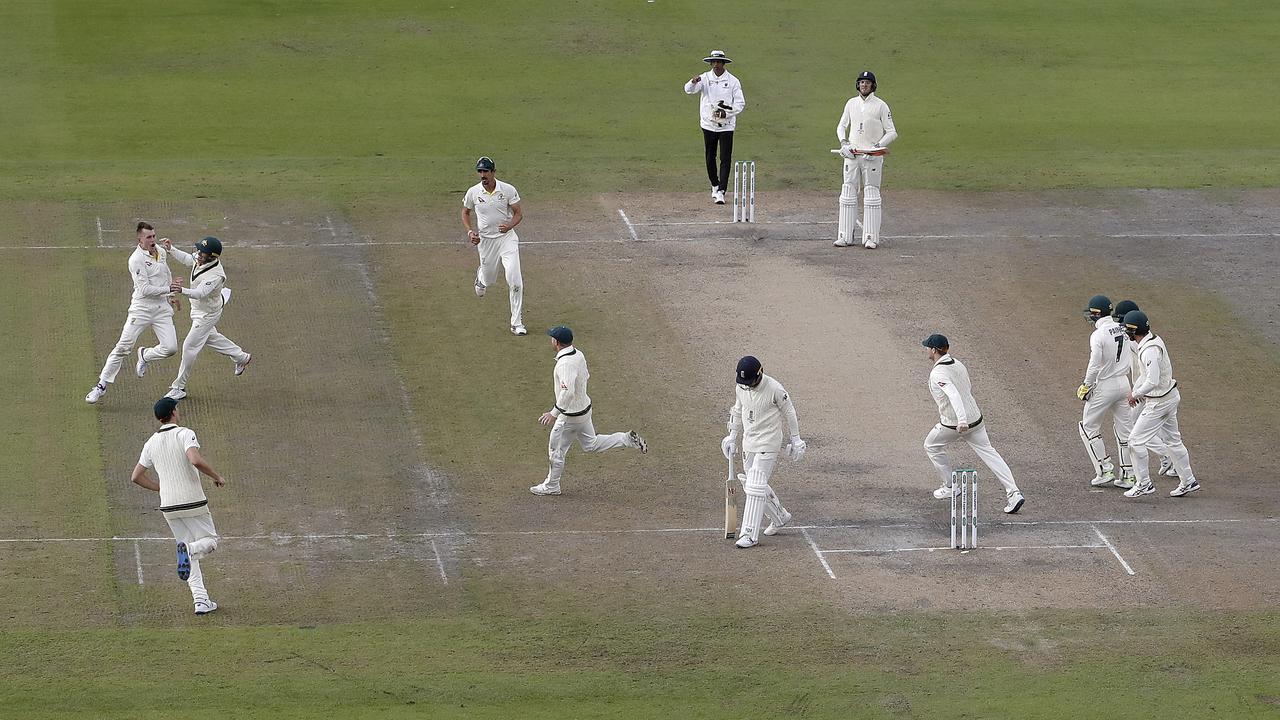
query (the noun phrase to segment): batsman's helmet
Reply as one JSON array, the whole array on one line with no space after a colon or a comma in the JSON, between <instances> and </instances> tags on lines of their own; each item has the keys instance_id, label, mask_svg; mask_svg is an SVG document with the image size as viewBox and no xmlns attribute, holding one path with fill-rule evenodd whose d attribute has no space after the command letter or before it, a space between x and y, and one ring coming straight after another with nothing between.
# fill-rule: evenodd
<instances>
[{"instance_id":1,"label":"batsman's helmet","mask_svg":"<svg viewBox=\"0 0 1280 720\"><path fill-rule=\"evenodd\" d=\"M1110 300L1107 296L1099 294L1090 298L1084 312L1086 321L1093 322L1112 313L1112 305Z\"/></svg>"},{"instance_id":2,"label":"batsman's helmet","mask_svg":"<svg viewBox=\"0 0 1280 720\"><path fill-rule=\"evenodd\" d=\"M746 387L756 387L761 381L763 376L762 369L762 365L758 359L753 356L745 356L738 361L736 369L736 383Z\"/></svg>"},{"instance_id":3,"label":"batsman's helmet","mask_svg":"<svg viewBox=\"0 0 1280 720\"><path fill-rule=\"evenodd\" d=\"M198 253L202 253L211 256L215 258L219 257L223 249L221 241L217 238L212 236L208 236L195 243L195 249Z\"/></svg>"},{"instance_id":4,"label":"batsman's helmet","mask_svg":"<svg viewBox=\"0 0 1280 720\"><path fill-rule=\"evenodd\" d=\"M1138 334L1146 335L1150 332L1149 320L1146 314L1140 310L1134 310L1127 313L1124 317L1124 323L1126 334L1131 338Z\"/></svg>"},{"instance_id":5,"label":"batsman's helmet","mask_svg":"<svg viewBox=\"0 0 1280 720\"><path fill-rule=\"evenodd\" d=\"M496 170L496 165L494 161L487 156L482 156L477 160L476 167L477 171L483 170L492 171Z\"/></svg>"},{"instance_id":6,"label":"batsman's helmet","mask_svg":"<svg viewBox=\"0 0 1280 720\"><path fill-rule=\"evenodd\" d=\"M1129 311L1139 310L1139 306L1133 300L1122 300L1116 304L1112 313L1112 318L1118 323L1122 324L1125 316Z\"/></svg>"},{"instance_id":7,"label":"batsman's helmet","mask_svg":"<svg viewBox=\"0 0 1280 720\"><path fill-rule=\"evenodd\" d=\"M857 77L855 81L855 87L860 80L869 80L871 83L873 93L877 88L877 83L875 74L868 70L863 70Z\"/></svg>"}]
</instances>

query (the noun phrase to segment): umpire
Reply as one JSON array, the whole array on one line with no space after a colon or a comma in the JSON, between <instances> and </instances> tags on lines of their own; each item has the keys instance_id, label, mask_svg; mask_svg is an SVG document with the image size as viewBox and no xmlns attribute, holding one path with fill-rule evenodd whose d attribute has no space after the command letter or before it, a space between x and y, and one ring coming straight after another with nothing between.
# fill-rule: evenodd
<instances>
[{"instance_id":1,"label":"umpire","mask_svg":"<svg viewBox=\"0 0 1280 720\"><path fill-rule=\"evenodd\" d=\"M685 94L700 95L700 123L704 139L706 167L711 187L711 196L714 203L721 205L725 203L725 194L731 170L733 141L737 115L743 111L746 105L740 81L725 68L731 61L722 50L714 50L702 60L711 66L710 70L689 80L684 87ZM717 165L717 149L720 153Z\"/></svg>"}]
</instances>

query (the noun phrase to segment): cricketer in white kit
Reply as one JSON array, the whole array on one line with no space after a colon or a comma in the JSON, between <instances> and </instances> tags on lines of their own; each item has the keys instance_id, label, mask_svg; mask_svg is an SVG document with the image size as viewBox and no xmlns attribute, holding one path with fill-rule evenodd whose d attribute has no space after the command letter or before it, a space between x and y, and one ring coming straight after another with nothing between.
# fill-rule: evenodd
<instances>
[{"instance_id":1,"label":"cricketer in white kit","mask_svg":"<svg viewBox=\"0 0 1280 720\"><path fill-rule=\"evenodd\" d=\"M252 356L227 337L219 333L216 326L232 293L226 286L227 279L220 258L223 248L219 238L208 236L196 243L196 264L193 268L190 279L191 287L183 287L180 280L173 280L172 289L191 299L192 324L183 343L180 369L166 396L178 400L187 397L186 385L199 354L206 345L234 362L233 374L239 377L250 363Z\"/></svg>"},{"instance_id":2,"label":"cricketer in white kit","mask_svg":"<svg viewBox=\"0 0 1280 720\"><path fill-rule=\"evenodd\" d=\"M1130 340L1125 343L1129 360L1129 383L1131 387L1139 382L1143 371L1138 352L1138 343ZM1129 312L1140 309L1136 302L1129 300L1123 300L1115 304L1112 317L1122 329L1124 316ZM1160 458L1160 466L1156 475L1177 477L1177 470L1167 453L1161 453ZM1125 470L1129 475L1123 475L1115 481L1117 487L1128 489L1133 487L1135 483L1131 460ZM1130 413L1129 421L1131 428L1141 411L1141 407L1127 407Z\"/></svg>"},{"instance_id":3,"label":"cricketer in white kit","mask_svg":"<svg viewBox=\"0 0 1280 720\"><path fill-rule=\"evenodd\" d=\"M883 152L898 136L889 106L874 93L877 87L876 77L871 71L862 71L855 84L859 94L847 101L836 129L843 158L843 182L839 202L840 210L835 247L852 246L859 231L857 219L858 185L863 185L863 217L861 225L861 242L864 247L875 248L880 243L881 207L880 189L884 159Z\"/></svg>"},{"instance_id":4,"label":"cricketer in white kit","mask_svg":"<svg viewBox=\"0 0 1280 720\"><path fill-rule=\"evenodd\" d=\"M1079 435L1093 464L1095 475L1091 482L1094 487L1109 484L1131 488L1132 465L1128 443L1132 424L1132 412L1127 403L1131 357L1124 328L1112 318L1112 303L1105 295L1095 295L1089 300L1084 317L1094 328L1090 336L1090 357L1083 380L1075 394L1084 403L1081 421L1078 425ZM1106 450L1101 431L1103 420L1111 415L1121 473L1117 478L1114 461Z\"/></svg>"},{"instance_id":5,"label":"cricketer in white kit","mask_svg":"<svg viewBox=\"0 0 1280 720\"><path fill-rule=\"evenodd\" d=\"M146 222L138 222L137 227L138 245L130 256L128 266L134 287L126 322L117 343L110 352L97 382L85 397L86 403L95 404L104 396L143 331L149 328L155 333L158 345L139 349L135 372L140 378L145 374L148 363L173 356L177 350L176 330L173 321L173 312L179 305L171 290L172 275L166 261L169 255L188 267L195 263L192 255L174 248L168 237L157 242L154 227Z\"/></svg>"},{"instance_id":6,"label":"cricketer in white kit","mask_svg":"<svg viewBox=\"0 0 1280 720\"><path fill-rule=\"evenodd\" d=\"M1127 398L1130 406L1143 405L1134 423L1129 439L1135 472L1135 486L1124 493L1126 497L1136 497L1156 492L1149 471L1149 448L1169 458L1176 469L1180 483L1169 495L1180 497L1199 490L1200 486L1190 466L1189 454L1182 441L1177 417L1180 395L1173 373L1168 351L1163 339L1151 332L1148 317L1139 309L1127 313L1124 318L1124 327L1130 339L1138 344L1138 353L1143 372Z\"/></svg>"},{"instance_id":7,"label":"cricketer in white kit","mask_svg":"<svg viewBox=\"0 0 1280 720\"><path fill-rule=\"evenodd\" d=\"M548 449L550 464L548 473L543 482L529 489L535 495L561 495L561 481L567 453L576 439L584 452L601 452L618 447L638 448L642 454L648 451L647 442L634 431L598 435L593 427L591 399L586 393L589 374L584 354L574 346L572 329L564 326L556 326L547 331L556 357L553 379L555 401L552 408L537 419L542 426L551 425Z\"/></svg>"},{"instance_id":8,"label":"cricketer in white kit","mask_svg":"<svg viewBox=\"0 0 1280 720\"><path fill-rule=\"evenodd\" d=\"M518 237L514 230L523 219L520 195L515 187L495 178L496 165L491 158L482 156L477 160L476 169L482 181L469 189L464 197L461 218L471 243L477 246L480 262L475 281L475 294L483 298L489 286L496 282L499 262L504 267L509 291L510 315L510 329L513 334L524 337L527 333L522 317L523 293ZM475 215L475 226L471 223Z\"/></svg>"},{"instance_id":9,"label":"cricketer in white kit","mask_svg":"<svg viewBox=\"0 0 1280 720\"><path fill-rule=\"evenodd\" d=\"M1010 468L1002 457L991 445L982 414L972 394L970 378L965 366L949 354L949 341L944 335L932 334L922 342L929 358L934 364L929 376L929 391L938 408L940 420L926 437L924 447L938 474L942 484L933 494L936 499L947 499L960 493L960 487L952 484L952 468L946 448L948 444L963 439L994 474L1005 490L1007 502L1003 510L1010 514L1018 512L1026 500L1017 486Z\"/></svg>"},{"instance_id":10,"label":"cricketer in white kit","mask_svg":"<svg viewBox=\"0 0 1280 720\"><path fill-rule=\"evenodd\" d=\"M798 462L805 453L807 445L800 437L796 411L787 391L777 380L763 373L762 363L752 355L739 359L736 369L735 402L730 411L727 436L722 440L721 449L726 458L732 458L738 452L738 434L742 434L743 465L746 475L738 475L746 498L736 547L749 548L758 544L762 519L766 514L771 521L763 534L772 536L792 518L769 483L780 454ZM782 440L789 435L790 440L784 449Z\"/></svg>"},{"instance_id":11,"label":"cricketer in white kit","mask_svg":"<svg viewBox=\"0 0 1280 720\"><path fill-rule=\"evenodd\" d=\"M160 494L160 508L177 542L176 556L178 577L187 582L192 595L196 615L204 615L217 609L218 605L211 599L204 583L200 560L217 550L218 538L200 478L201 473L210 478L217 487L223 487L226 481L201 457L199 440L191 429L179 425L180 416L176 400L165 397L155 404L154 413L161 426L145 444L131 478L133 483ZM147 471L153 467L159 480L148 477Z\"/></svg>"}]
</instances>

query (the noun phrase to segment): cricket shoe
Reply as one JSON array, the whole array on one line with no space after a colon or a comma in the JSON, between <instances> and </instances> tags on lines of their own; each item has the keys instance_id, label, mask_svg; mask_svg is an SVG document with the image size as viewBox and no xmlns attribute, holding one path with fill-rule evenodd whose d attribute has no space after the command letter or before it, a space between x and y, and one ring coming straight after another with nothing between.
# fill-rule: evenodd
<instances>
[{"instance_id":1,"label":"cricket shoe","mask_svg":"<svg viewBox=\"0 0 1280 720\"><path fill-rule=\"evenodd\" d=\"M1134 487L1123 493L1124 497L1135 498L1143 495L1155 493L1155 486L1151 481L1136 483Z\"/></svg>"},{"instance_id":2,"label":"cricket shoe","mask_svg":"<svg viewBox=\"0 0 1280 720\"><path fill-rule=\"evenodd\" d=\"M217 603L211 600L204 601L199 601L195 603L195 615L199 616L206 615L215 611L218 609Z\"/></svg>"},{"instance_id":3,"label":"cricket shoe","mask_svg":"<svg viewBox=\"0 0 1280 720\"><path fill-rule=\"evenodd\" d=\"M1170 491L1170 496L1177 497L1181 497L1201 489L1198 480L1193 479L1189 482L1182 481L1174 490Z\"/></svg>"},{"instance_id":4,"label":"cricket shoe","mask_svg":"<svg viewBox=\"0 0 1280 720\"><path fill-rule=\"evenodd\" d=\"M546 496L560 495L562 490L557 486L553 487L549 486L545 481L538 485L530 487L530 492L535 495Z\"/></svg>"},{"instance_id":5,"label":"cricket shoe","mask_svg":"<svg viewBox=\"0 0 1280 720\"><path fill-rule=\"evenodd\" d=\"M850 240L839 240L839 239L833 242L833 246L838 247L851 247L854 243Z\"/></svg>"},{"instance_id":6,"label":"cricket shoe","mask_svg":"<svg viewBox=\"0 0 1280 720\"><path fill-rule=\"evenodd\" d=\"M869 249L876 249L878 246L878 242L873 240L865 240L863 243L864 248Z\"/></svg>"},{"instance_id":7,"label":"cricket shoe","mask_svg":"<svg viewBox=\"0 0 1280 720\"><path fill-rule=\"evenodd\" d=\"M526 327L522 324L511 325L511 331L514 335L519 336L523 336L527 335L527 331Z\"/></svg>"},{"instance_id":8,"label":"cricket shoe","mask_svg":"<svg viewBox=\"0 0 1280 720\"><path fill-rule=\"evenodd\" d=\"M85 401L89 404L96 404L105 394L107 390L107 385L101 382L99 382L93 387L85 397Z\"/></svg>"},{"instance_id":9,"label":"cricket shoe","mask_svg":"<svg viewBox=\"0 0 1280 720\"><path fill-rule=\"evenodd\" d=\"M942 485L932 493L935 499L943 500L955 496L959 496L960 492L959 486Z\"/></svg>"},{"instance_id":10,"label":"cricket shoe","mask_svg":"<svg viewBox=\"0 0 1280 720\"><path fill-rule=\"evenodd\" d=\"M181 400L187 397L187 392L183 389L173 388L164 396L174 400Z\"/></svg>"},{"instance_id":11,"label":"cricket shoe","mask_svg":"<svg viewBox=\"0 0 1280 720\"><path fill-rule=\"evenodd\" d=\"M646 441L633 430L628 432L628 440L632 447L634 447L640 450L642 454L647 454L648 450L648 445Z\"/></svg>"},{"instance_id":12,"label":"cricket shoe","mask_svg":"<svg viewBox=\"0 0 1280 720\"><path fill-rule=\"evenodd\" d=\"M781 528L786 526L792 520L792 514L787 512L784 508L782 518L778 521L772 522L764 529L763 533L768 536L776 535Z\"/></svg>"},{"instance_id":13,"label":"cricket shoe","mask_svg":"<svg viewBox=\"0 0 1280 720\"><path fill-rule=\"evenodd\" d=\"M1091 486L1097 487L1109 484L1114 484L1116 481L1116 476L1113 470L1108 470L1094 477L1090 482Z\"/></svg>"},{"instance_id":14,"label":"cricket shoe","mask_svg":"<svg viewBox=\"0 0 1280 720\"><path fill-rule=\"evenodd\" d=\"M1177 469L1169 458L1162 458L1160 467L1157 474L1163 476L1178 477Z\"/></svg>"},{"instance_id":15,"label":"cricket shoe","mask_svg":"<svg viewBox=\"0 0 1280 720\"><path fill-rule=\"evenodd\" d=\"M246 359L242 362L235 363L234 372L234 376L241 376L252 360L253 356L250 354L246 354Z\"/></svg>"},{"instance_id":16,"label":"cricket shoe","mask_svg":"<svg viewBox=\"0 0 1280 720\"><path fill-rule=\"evenodd\" d=\"M478 278L474 285L475 293L477 297L484 297L486 292L486 287Z\"/></svg>"},{"instance_id":17,"label":"cricket shoe","mask_svg":"<svg viewBox=\"0 0 1280 720\"><path fill-rule=\"evenodd\" d=\"M1130 474L1126 475L1123 475L1115 480L1113 484L1116 487L1124 489L1131 489L1135 484L1135 477Z\"/></svg>"},{"instance_id":18,"label":"cricket shoe","mask_svg":"<svg viewBox=\"0 0 1280 720\"><path fill-rule=\"evenodd\" d=\"M1025 502L1025 498L1020 491L1015 491L1007 497L1008 503L1002 510L1007 514L1014 514L1018 512Z\"/></svg>"},{"instance_id":19,"label":"cricket shoe","mask_svg":"<svg viewBox=\"0 0 1280 720\"><path fill-rule=\"evenodd\" d=\"M185 582L190 577L191 561L187 546L185 542L179 542L176 549L177 567L177 571L178 577Z\"/></svg>"},{"instance_id":20,"label":"cricket shoe","mask_svg":"<svg viewBox=\"0 0 1280 720\"><path fill-rule=\"evenodd\" d=\"M714 203L718 205L722 205L726 203L725 199L725 195L723 191L717 190L714 194Z\"/></svg>"},{"instance_id":21,"label":"cricket shoe","mask_svg":"<svg viewBox=\"0 0 1280 720\"><path fill-rule=\"evenodd\" d=\"M137 377L141 378L145 376L147 370L148 364L145 358L145 352L146 348L139 348L138 353L138 360L135 367L135 373Z\"/></svg>"},{"instance_id":22,"label":"cricket shoe","mask_svg":"<svg viewBox=\"0 0 1280 720\"><path fill-rule=\"evenodd\" d=\"M736 547L744 549L753 547L757 545L758 541L753 539L748 535L744 535L735 542Z\"/></svg>"}]
</instances>

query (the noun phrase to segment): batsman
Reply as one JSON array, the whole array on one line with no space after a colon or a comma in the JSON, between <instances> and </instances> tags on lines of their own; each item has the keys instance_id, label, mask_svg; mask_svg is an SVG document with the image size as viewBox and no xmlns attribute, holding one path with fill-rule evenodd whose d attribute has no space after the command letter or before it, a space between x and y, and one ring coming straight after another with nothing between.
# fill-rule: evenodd
<instances>
[{"instance_id":1,"label":"batsman","mask_svg":"<svg viewBox=\"0 0 1280 720\"><path fill-rule=\"evenodd\" d=\"M860 232L862 245L867 248L876 248L880 241L881 207L880 189L884 158L888 146L898 137L889 106L875 95L877 84L874 72L862 71L856 81L857 95L847 101L836 129L840 147L839 153L843 158L843 181L839 204L838 237L833 244L838 247L852 246ZM863 219L860 227L856 218L859 184L863 185Z\"/></svg>"},{"instance_id":2,"label":"batsman","mask_svg":"<svg viewBox=\"0 0 1280 720\"><path fill-rule=\"evenodd\" d=\"M800 437L796 411L787 391L777 380L763 373L761 362L752 355L739 359L736 370L736 400L731 409L727 435L722 441L722 451L726 458L733 458L738 451L738 434L742 434L743 467L746 473L737 477L743 484L745 503L736 547L749 548L758 544L763 516L768 515L771 524L764 530L764 535L774 535L791 520L791 514L784 508L769 482L780 453L797 462L805 454L806 444ZM784 429L789 430L790 442L783 447Z\"/></svg>"}]
</instances>

